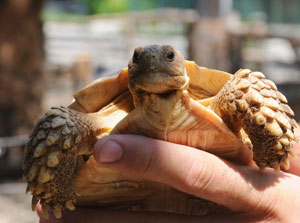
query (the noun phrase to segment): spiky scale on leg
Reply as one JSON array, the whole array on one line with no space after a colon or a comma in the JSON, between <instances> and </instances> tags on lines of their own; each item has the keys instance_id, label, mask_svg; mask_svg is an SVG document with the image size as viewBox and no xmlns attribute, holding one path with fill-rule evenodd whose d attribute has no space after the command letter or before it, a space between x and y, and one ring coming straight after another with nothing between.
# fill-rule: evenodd
<instances>
[{"instance_id":1,"label":"spiky scale on leg","mask_svg":"<svg viewBox=\"0 0 300 223\"><path fill-rule=\"evenodd\" d=\"M46 204L42 204L42 214L45 219L49 219L49 213L48 213L50 209L50 207Z\"/></svg>"},{"instance_id":2,"label":"spiky scale on leg","mask_svg":"<svg viewBox=\"0 0 300 223\"><path fill-rule=\"evenodd\" d=\"M54 206L53 212L56 218L61 218L62 216L62 209L60 205L55 205L57 206Z\"/></svg>"},{"instance_id":3,"label":"spiky scale on leg","mask_svg":"<svg viewBox=\"0 0 300 223\"><path fill-rule=\"evenodd\" d=\"M35 193L38 195L44 192L45 190L46 189L44 184L39 184L36 186Z\"/></svg>"},{"instance_id":4,"label":"spiky scale on leg","mask_svg":"<svg viewBox=\"0 0 300 223\"><path fill-rule=\"evenodd\" d=\"M66 124L66 119L58 116L59 117L56 117L52 120L51 125L52 128L55 128L63 126Z\"/></svg>"},{"instance_id":5,"label":"spiky scale on leg","mask_svg":"<svg viewBox=\"0 0 300 223\"><path fill-rule=\"evenodd\" d=\"M48 167L56 167L59 163L59 161L60 151L52 151L54 152L50 152L47 158L47 163Z\"/></svg>"},{"instance_id":6,"label":"spiky scale on leg","mask_svg":"<svg viewBox=\"0 0 300 223\"><path fill-rule=\"evenodd\" d=\"M43 184L49 181L53 178L53 174L51 170L48 168L44 166L42 166L40 170L38 178L38 182L39 184Z\"/></svg>"},{"instance_id":7,"label":"spiky scale on leg","mask_svg":"<svg viewBox=\"0 0 300 223\"><path fill-rule=\"evenodd\" d=\"M65 203L65 207L72 211L75 210L75 207L72 200L70 200Z\"/></svg>"},{"instance_id":8,"label":"spiky scale on leg","mask_svg":"<svg viewBox=\"0 0 300 223\"><path fill-rule=\"evenodd\" d=\"M34 161L31 167L30 168L28 176L28 180L29 182L31 181L38 175L40 166L39 166L37 161Z\"/></svg>"},{"instance_id":9,"label":"spiky scale on leg","mask_svg":"<svg viewBox=\"0 0 300 223\"><path fill-rule=\"evenodd\" d=\"M283 163L285 170L289 170L290 168L290 163L288 157L284 159L283 162Z\"/></svg>"},{"instance_id":10,"label":"spiky scale on leg","mask_svg":"<svg viewBox=\"0 0 300 223\"><path fill-rule=\"evenodd\" d=\"M46 146L45 141L42 141L42 143L41 141L35 149L33 156L35 158L37 158L43 155L47 152L47 150Z\"/></svg>"},{"instance_id":11,"label":"spiky scale on leg","mask_svg":"<svg viewBox=\"0 0 300 223\"><path fill-rule=\"evenodd\" d=\"M280 165L279 164L275 166L273 168L278 174L280 171Z\"/></svg>"},{"instance_id":12,"label":"spiky scale on leg","mask_svg":"<svg viewBox=\"0 0 300 223\"><path fill-rule=\"evenodd\" d=\"M38 199L34 196L33 195L31 205L32 211L35 211L37 203L38 203Z\"/></svg>"}]
</instances>

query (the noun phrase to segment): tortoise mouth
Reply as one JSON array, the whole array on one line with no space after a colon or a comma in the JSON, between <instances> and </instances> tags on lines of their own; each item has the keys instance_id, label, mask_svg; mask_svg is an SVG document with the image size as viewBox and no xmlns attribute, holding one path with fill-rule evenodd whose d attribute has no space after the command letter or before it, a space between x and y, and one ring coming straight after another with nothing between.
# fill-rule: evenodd
<instances>
[{"instance_id":1,"label":"tortoise mouth","mask_svg":"<svg viewBox=\"0 0 300 223\"><path fill-rule=\"evenodd\" d=\"M177 91L179 90L171 90L161 93L156 94L161 97L165 97L164 98L168 97L172 95Z\"/></svg>"},{"instance_id":2,"label":"tortoise mouth","mask_svg":"<svg viewBox=\"0 0 300 223\"><path fill-rule=\"evenodd\" d=\"M151 92L140 89L139 89L135 92L137 92L137 94L141 96L146 95L154 94L162 98L168 98L168 97L173 95L174 94L178 91L180 90L178 88L177 90L175 89L167 90L163 92L159 93Z\"/></svg>"},{"instance_id":3,"label":"tortoise mouth","mask_svg":"<svg viewBox=\"0 0 300 223\"><path fill-rule=\"evenodd\" d=\"M134 75L130 76L129 85L130 89L138 94L156 94L163 97L167 97L176 91L181 91L187 89L189 82L189 78L185 72L182 74L170 74L169 72L161 71L153 71L151 70L144 73L138 75Z\"/></svg>"}]
</instances>

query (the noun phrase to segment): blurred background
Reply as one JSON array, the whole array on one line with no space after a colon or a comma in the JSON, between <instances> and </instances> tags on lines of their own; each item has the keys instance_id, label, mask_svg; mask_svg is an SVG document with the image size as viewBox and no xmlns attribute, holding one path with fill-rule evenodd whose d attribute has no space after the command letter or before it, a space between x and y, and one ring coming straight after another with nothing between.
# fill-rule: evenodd
<instances>
[{"instance_id":1,"label":"blurred background","mask_svg":"<svg viewBox=\"0 0 300 223\"><path fill-rule=\"evenodd\" d=\"M296 120L300 122L300 0L133 0L0 0L0 222L37 222L37 218L30 208L30 195L24 195L26 184L21 180L22 171L23 149L27 141L28 135L37 117L53 106L67 105L71 102L73 93L94 79L113 73L127 66L128 61L135 47L150 44L169 44L182 52L187 59L196 61L200 65L233 73L242 67L261 71L276 83L278 87L287 97L296 114Z\"/></svg>"}]
</instances>

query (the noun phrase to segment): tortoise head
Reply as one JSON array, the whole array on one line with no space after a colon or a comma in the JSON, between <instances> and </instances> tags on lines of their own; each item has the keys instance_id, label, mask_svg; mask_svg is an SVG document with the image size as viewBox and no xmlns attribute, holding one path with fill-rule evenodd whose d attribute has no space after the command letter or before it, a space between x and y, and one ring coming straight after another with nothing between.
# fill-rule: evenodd
<instances>
[{"instance_id":1,"label":"tortoise head","mask_svg":"<svg viewBox=\"0 0 300 223\"><path fill-rule=\"evenodd\" d=\"M186 89L188 85L189 79L186 73L185 65L185 61L183 56L171 46L167 45L160 46L158 45L149 45L151 46L139 47L135 49L132 58L129 62L128 66L129 78L129 88L133 94L138 94L145 93L166 94L178 90L182 90Z\"/></svg>"}]
</instances>

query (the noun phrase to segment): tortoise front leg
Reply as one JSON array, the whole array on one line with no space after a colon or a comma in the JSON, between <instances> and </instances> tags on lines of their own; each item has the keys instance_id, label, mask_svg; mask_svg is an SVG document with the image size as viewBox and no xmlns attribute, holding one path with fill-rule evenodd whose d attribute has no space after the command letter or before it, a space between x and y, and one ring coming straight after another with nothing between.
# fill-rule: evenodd
<instances>
[{"instance_id":1,"label":"tortoise front leg","mask_svg":"<svg viewBox=\"0 0 300 223\"><path fill-rule=\"evenodd\" d=\"M261 170L267 167L271 167L278 171L280 170L280 164L282 161L287 170L289 167L288 154L295 156L291 142L295 140L294 130L297 126L296 122L293 118L294 114L290 107L287 105L287 101L284 95L278 91L276 85L271 81L265 78L263 74L259 72L252 72L248 69L242 70L241 68L225 85L215 98L213 104L212 109L219 114L227 125L233 132L238 133L241 128L248 134L253 146L253 159Z\"/></svg>"},{"instance_id":2,"label":"tortoise front leg","mask_svg":"<svg viewBox=\"0 0 300 223\"><path fill-rule=\"evenodd\" d=\"M24 177L28 182L28 190L33 194L32 203L33 211L38 201L41 202L44 216L47 217L48 213L48 209L52 209L58 219L61 215L61 210L67 208L71 210L75 209L74 205L76 196L76 192L73 185L77 172L85 163L87 159L92 153L93 146L97 139L109 134L111 130L119 121L125 117L132 108L131 97L128 97L129 91L117 97L116 99L96 113L82 113L69 108L59 107L61 108L53 108L40 118L36 126L32 131L30 138L25 150L24 173Z\"/></svg>"},{"instance_id":3,"label":"tortoise front leg","mask_svg":"<svg viewBox=\"0 0 300 223\"><path fill-rule=\"evenodd\" d=\"M32 131L30 138L25 150L24 175L28 182L27 191L31 191L33 196L32 201L32 209L34 210L38 201L42 202L43 214L47 219L49 209L53 209L54 213L57 218L61 218L61 210L67 208L74 211L75 193L72 183L75 172L78 167L83 160L83 155L90 155L92 152L92 147L97 138L93 134L93 122L87 114L78 112L67 108L62 107L52 109L39 119L38 123Z\"/></svg>"}]
</instances>

